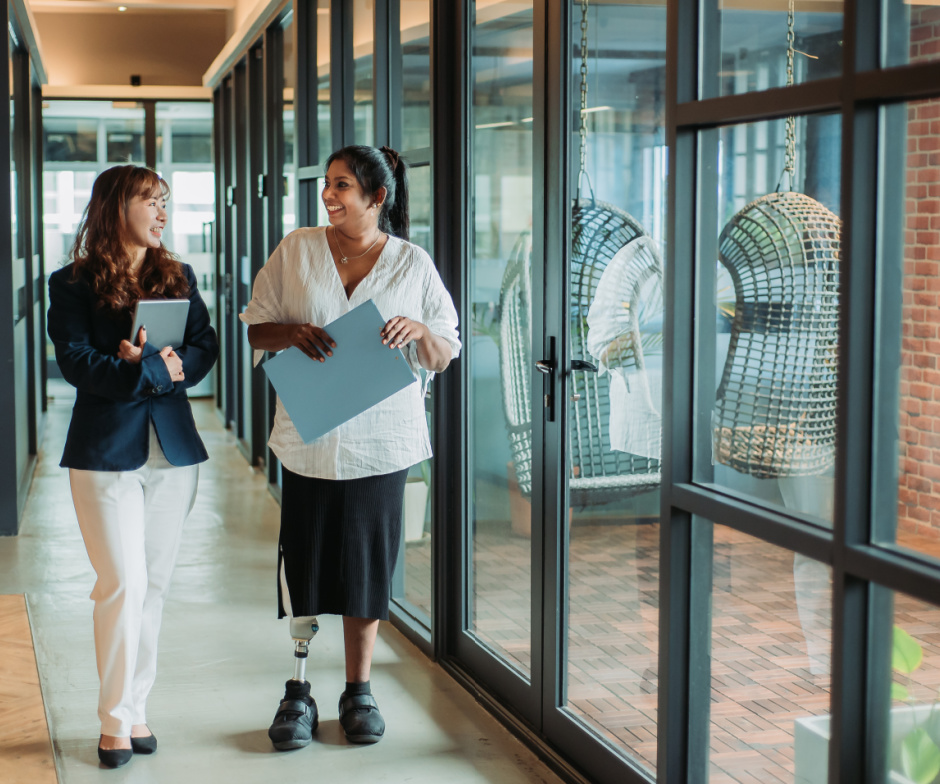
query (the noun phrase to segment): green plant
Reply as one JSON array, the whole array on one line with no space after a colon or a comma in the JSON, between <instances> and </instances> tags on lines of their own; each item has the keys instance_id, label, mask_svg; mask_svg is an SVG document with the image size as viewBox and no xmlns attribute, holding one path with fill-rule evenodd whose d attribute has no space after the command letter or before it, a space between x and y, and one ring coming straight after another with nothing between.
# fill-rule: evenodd
<instances>
[{"instance_id":1,"label":"green plant","mask_svg":"<svg viewBox=\"0 0 940 784\"><path fill-rule=\"evenodd\" d=\"M422 479L426 485L430 488L431 482L430 460L426 459L417 464L422 478ZM425 412L425 416L429 432L430 434L432 425L431 420L431 412L426 409Z\"/></svg>"},{"instance_id":2,"label":"green plant","mask_svg":"<svg viewBox=\"0 0 940 784\"><path fill-rule=\"evenodd\" d=\"M498 304L492 302L473 302L471 308L472 335L488 337L498 346L500 345L500 317Z\"/></svg>"},{"instance_id":3,"label":"green plant","mask_svg":"<svg viewBox=\"0 0 940 784\"><path fill-rule=\"evenodd\" d=\"M936 713L937 701L935 697L926 720L920 719L913 713L916 702L912 692L913 681L910 675L921 666L923 659L923 648L912 636L896 624L893 630L892 653L892 667L894 671L908 677L908 686L892 681L891 695L893 699L906 702L911 706L914 728L901 737L899 754L903 774L918 784L933 784L940 773L940 750L928 731Z\"/></svg>"}]
</instances>

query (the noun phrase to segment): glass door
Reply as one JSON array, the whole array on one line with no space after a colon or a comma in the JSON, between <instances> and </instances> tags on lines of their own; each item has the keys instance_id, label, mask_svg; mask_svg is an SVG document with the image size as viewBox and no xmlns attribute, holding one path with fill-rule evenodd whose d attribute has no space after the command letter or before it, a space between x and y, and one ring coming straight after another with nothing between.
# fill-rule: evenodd
<instances>
[{"instance_id":1,"label":"glass door","mask_svg":"<svg viewBox=\"0 0 940 784\"><path fill-rule=\"evenodd\" d=\"M567 512L558 536L561 581L555 593L562 625L558 632L557 710L547 712L547 724L564 740L583 747L585 735L598 742L590 761L599 776L627 759L648 776L655 777L657 746L660 482L663 345L663 275L666 177L665 108L666 9L662 6L624 2L570 3L570 153L567 282L562 330L568 330L564 349L565 363L562 479Z\"/></svg>"},{"instance_id":2,"label":"glass door","mask_svg":"<svg viewBox=\"0 0 940 784\"><path fill-rule=\"evenodd\" d=\"M663 277L666 176L665 116L666 6L621 2L526 3L477 1L471 23L471 254L468 275L471 308L464 360L468 365L469 510L465 632L457 649L464 665L598 782L655 779L657 752L660 449L662 409Z\"/></svg>"},{"instance_id":3,"label":"glass door","mask_svg":"<svg viewBox=\"0 0 940 784\"><path fill-rule=\"evenodd\" d=\"M531 0L497 2L481 0L471 6L471 253L468 272L471 312L464 327L465 359L469 368L469 536L467 560L467 627L460 655L473 669L482 671L497 690L513 695L512 701L535 711L530 688L532 676L532 481L533 459L531 411L533 371L531 359L533 303L532 244L533 190L533 4Z\"/></svg>"},{"instance_id":4,"label":"glass door","mask_svg":"<svg viewBox=\"0 0 940 784\"><path fill-rule=\"evenodd\" d=\"M212 138L213 106L207 102L158 102L156 108L158 169L170 186L171 198L168 204L170 233L165 239L166 247L194 268L200 293L208 308L213 326L218 328L215 300L214 248L215 176L212 160ZM214 395L214 375L210 374L187 392L190 397Z\"/></svg>"}]
</instances>

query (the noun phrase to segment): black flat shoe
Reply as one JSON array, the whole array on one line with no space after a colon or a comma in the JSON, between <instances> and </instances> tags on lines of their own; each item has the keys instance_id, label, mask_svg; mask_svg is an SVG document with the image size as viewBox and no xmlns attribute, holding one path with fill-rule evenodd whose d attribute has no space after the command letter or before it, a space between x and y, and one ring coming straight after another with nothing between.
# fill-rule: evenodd
<instances>
[{"instance_id":1,"label":"black flat shoe","mask_svg":"<svg viewBox=\"0 0 940 784\"><path fill-rule=\"evenodd\" d=\"M131 737L131 744L133 753L140 754L152 754L156 752L157 748L157 740L153 734L145 737Z\"/></svg>"},{"instance_id":2,"label":"black flat shoe","mask_svg":"<svg viewBox=\"0 0 940 784\"><path fill-rule=\"evenodd\" d=\"M127 764L133 756L133 749L118 749L108 750L102 749L99 745L97 750L99 761L108 768L117 768ZM99 744L101 739L99 737Z\"/></svg>"},{"instance_id":3,"label":"black flat shoe","mask_svg":"<svg viewBox=\"0 0 940 784\"><path fill-rule=\"evenodd\" d=\"M348 695L344 691L339 700L339 720L347 739L352 743L365 744L378 742L384 734L385 728L385 721L372 694L354 695Z\"/></svg>"},{"instance_id":4,"label":"black flat shoe","mask_svg":"<svg viewBox=\"0 0 940 784\"><path fill-rule=\"evenodd\" d=\"M270 739L277 750L292 750L307 746L312 741L312 734L318 727L318 711L316 703L310 695L310 684L306 681L301 684L293 681L287 681L285 696L280 703L268 733Z\"/></svg>"}]
</instances>

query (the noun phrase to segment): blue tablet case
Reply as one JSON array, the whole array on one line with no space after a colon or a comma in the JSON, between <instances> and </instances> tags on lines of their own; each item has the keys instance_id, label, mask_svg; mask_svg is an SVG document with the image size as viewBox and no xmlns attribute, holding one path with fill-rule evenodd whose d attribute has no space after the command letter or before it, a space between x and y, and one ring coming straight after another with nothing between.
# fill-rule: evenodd
<instances>
[{"instance_id":1,"label":"blue tablet case","mask_svg":"<svg viewBox=\"0 0 940 784\"><path fill-rule=\"evenodd\" d=\"M401 349L391 349L382 343L380 333L385 321L371 299L323 327L336 344L331 357L326 357L324 362L313 360L296 347L288 348L267 361L262 366L302 439L309 443L416 381Z\"/></svg>"}]
</instances>

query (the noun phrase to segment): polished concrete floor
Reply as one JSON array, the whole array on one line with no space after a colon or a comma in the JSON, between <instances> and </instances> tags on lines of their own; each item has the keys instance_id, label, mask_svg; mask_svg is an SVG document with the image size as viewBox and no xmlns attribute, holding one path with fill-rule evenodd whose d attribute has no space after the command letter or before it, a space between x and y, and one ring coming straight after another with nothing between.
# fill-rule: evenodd
<instances>
[{"instance_id":1,"label":"polished concrete floor","mask_svg":"<svg viewBox=\"0 0 940 784\"><path fill-rule=\"evenodd\" d=\"M264 477L250 468L206 401L195 404L196 419L212 457L201 469L198 501L190 517L164 618L158 676L149 704L149 722L161 745L156 756L135 758L127 767L112 771L100 768L95 754L97 682L93 647L91 590L94 582L74 516L66 471L57 467L71 406L67 390L54 385L46 432L19 537L0 538L0 594L26 593L60 782L249 783L320 781L474 783L559 782L558 778L445 673L412 646L390 624L382 624L372 675L373 690L389 725L381 743L363 748L346 743L337 720L336 703L344 684L341 626L337 617L321 616L321 631L312 646L307 672L320 708L321 725L311 746L288 753L275 753L265 734L293 665L286 622L276 620L275 571L278 506L267 491Z\"/></svg>"}]
</instances>

